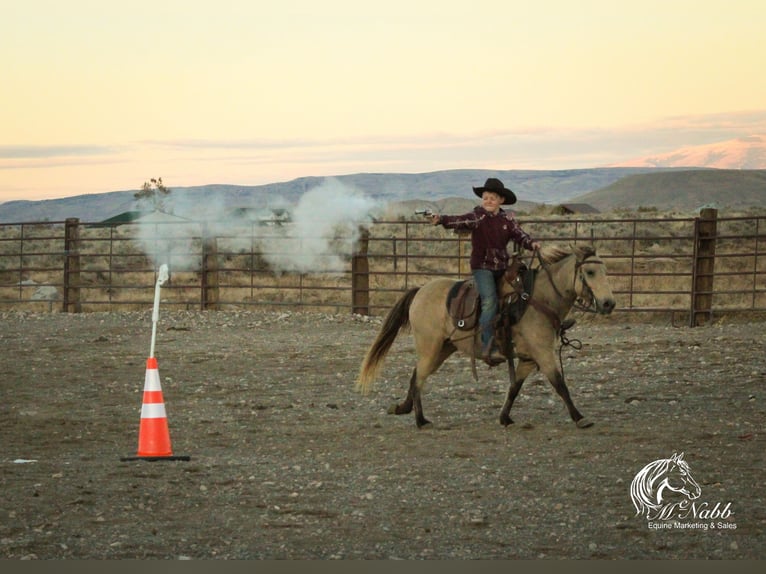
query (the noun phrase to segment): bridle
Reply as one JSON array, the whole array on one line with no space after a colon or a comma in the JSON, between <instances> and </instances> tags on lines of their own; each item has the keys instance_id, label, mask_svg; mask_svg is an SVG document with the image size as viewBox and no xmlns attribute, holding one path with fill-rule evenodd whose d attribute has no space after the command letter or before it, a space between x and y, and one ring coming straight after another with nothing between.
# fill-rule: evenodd
<instances>
[{"instance_id":1,"label":"bridle","mask_svg":"<svg viewBox=\"0 0 766 574\"><path fill-rule=\"evenodd\" d=\"M585 312L596 313L595 305L595 297L593 291L586 278L582 267L586 264L606 265L601 259L591 256L576 262L575 269L575 274L573 288L575 293L577 292L576 287L577 280L579 279L582 285L582 296L577 298L572 308Z\"/></svg>"},{"instance_id":2,"label":"bridle","mask_svg":"<svg viewBox=\"0 0 766 574\"><path fill-rule=\"evenodd\" d=\"M583 259L576 261L572 287L573 293L577 294L577 282L580 281L582 285L582 296L578 297L572 307L583 312L597 313L595 306L595 298L592 290L585 277L582 267L586 264L606 265L601 259L595 258L595 255L591 255ZM554 290L559 298L563 299L565 298L556 285L553 279L549 266L545 263L540 254L539 250L535 250L533 257L537 257L541 267L546 273Z\"/></svg>"}]
</instances>

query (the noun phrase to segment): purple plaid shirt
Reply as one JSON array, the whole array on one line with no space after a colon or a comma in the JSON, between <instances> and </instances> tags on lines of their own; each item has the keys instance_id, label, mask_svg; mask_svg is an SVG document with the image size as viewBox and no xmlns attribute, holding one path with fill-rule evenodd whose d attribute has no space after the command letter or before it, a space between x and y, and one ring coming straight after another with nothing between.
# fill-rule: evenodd
<instances>
[{"instance_id":1,"label":"purple plaid shirt","mask_svg":"<svg viewBox=\"0 0 766 574\"><path fill-rule=\"evenodd\" d=\"M512 214L501 209L494 215L490 213L481 206L477 206L473 211L463 215L451 216L441 216L439 223L448 229L471 232L472 251L470 260L471 268L476 269L503 270L507 268L510 258L507 249L508 242L512 241L524 248L530 250L534 241L529 234L522 230L519 224Z\"/></svg>"}]
</instances>

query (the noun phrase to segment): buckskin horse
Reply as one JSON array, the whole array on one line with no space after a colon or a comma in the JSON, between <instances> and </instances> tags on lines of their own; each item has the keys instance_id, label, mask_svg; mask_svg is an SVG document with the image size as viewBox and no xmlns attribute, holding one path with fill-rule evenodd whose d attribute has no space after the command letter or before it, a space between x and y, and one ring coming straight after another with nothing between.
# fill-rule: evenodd
<instances>
[{"instance_id":1,"label":"buckskin horse","mask_svg":"<svg viewBox=\"0 0 766 574\"><path fill-rule=\"evenodd\" d=\"M556 341L573 320L565 318L576 303L580 309L609 315L616 305L607 277L606 265L591 247L574 245L566 248L551 246L537 253L537 260L529 266L534 276L531 289L522 293L528 304L518 320L512 323L506 320L511 336L504 335L502 328L497 334L501 349L505 350L509 372L510 386L500 417L501 424L507 426L513 423L510 410L526 378L537 368L545 375L564 402L572 419L580 429L593 425L573 404L554 349ZM480 342L475 331L467 334L457 329L447 307L448 294L457 281L449 278L436 278L419 287L413 288L404 293L388 313L375 340L368 349L362 363L356 384L357 390L365 394L369 392L396 337L402 331L411 329L418 361L411 375L407 396L404 401L391 407L389 414L409 414L414 407L416 424L420 428L430 424L424 415L421 400L421 391L427 378L437 370L450 355L459 351L473 358L480 356ZM498 295L501 302L500 321L510 312L510 300L520 294L518 283L507 275L498 283Z\"/></svg>"}]
</instances>

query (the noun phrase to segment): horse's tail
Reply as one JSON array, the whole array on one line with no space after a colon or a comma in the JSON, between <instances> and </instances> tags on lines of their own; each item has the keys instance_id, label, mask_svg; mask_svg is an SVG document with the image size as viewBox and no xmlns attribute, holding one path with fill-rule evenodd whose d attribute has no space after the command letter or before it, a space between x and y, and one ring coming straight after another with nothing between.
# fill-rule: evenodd
<instances>
[{"instance_id":1,"label":"horse's tail","mask_svg":"<svg viewBox=\"0 0 766 574\"><path fill-rule=\"evenodd\" d=\"M390 310L386 317L377 337L368 350L362 363L356 384L356 389L363 394L368 393L382 365L383 360L390 349L400 331L409 327L409 310L412 302L419 288L412 288L404 294Z\"/></svg>"}]
</instances>

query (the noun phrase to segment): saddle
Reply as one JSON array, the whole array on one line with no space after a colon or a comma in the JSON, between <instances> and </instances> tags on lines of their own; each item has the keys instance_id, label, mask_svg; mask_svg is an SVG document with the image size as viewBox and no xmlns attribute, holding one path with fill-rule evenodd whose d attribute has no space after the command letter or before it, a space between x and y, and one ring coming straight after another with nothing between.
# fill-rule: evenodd
<instances>
[{"instance_id":1,"label":"saddle","mask_svg":"<svg viewBox=\"0 0 766 574\"><path fill-rule=\"evenodd\" d=\"M474 329L480 315L480 300L479 293L476 287L473 279L469 279L456 282L450 290L447 299L447 308L455 328L461 330L470 330Z\"/></svg>"},{"instance_id":2,"label":"saddle","mask_svg":"<svg viewBox=\"0 0 766 574\"><path fill-rule=\"evenodd\" d=\"M479 293L472 278L454 283L448 294L447 301L448 312L456 329L466 331L473 330L478 322L481 310ZM509 266L504 275L499 278L497 288L500 293L502 282L507 281L513 286L514 292L503 305L505 311L511 318L511 324L518 322L526 309L534 282L535 270L530 270L520 259L519 255L514 255Z\"/></svg>"}]
</instances>

